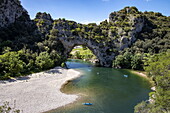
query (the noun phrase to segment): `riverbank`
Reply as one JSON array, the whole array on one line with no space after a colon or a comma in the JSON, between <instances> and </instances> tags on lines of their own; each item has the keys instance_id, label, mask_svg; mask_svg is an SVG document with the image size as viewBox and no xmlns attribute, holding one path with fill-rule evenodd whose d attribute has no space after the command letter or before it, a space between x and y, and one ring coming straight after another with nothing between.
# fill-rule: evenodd
<instances>
[{"instance_id":1,"label":"riverbank","mask_svg":"<svg viewBox=\"0 0 170 113\"><path fill-rule=\"evenodd\" d=\"M149 79L147 75L146 76L146 72L134 71L133 69L131 72L138 75L143 77Z\"/></svg>"},{"instance_id":2,"label":"riverbank","mask_svg":"<svg viewBox=\"0 0 170 113\"><path fill-rule=\"evenodd\" d=\"M64 84L69 80L71 80L77 77L79 77L80 73L72 69L67 70L59 67L57 67L48 71L47 71L34 74L24 77L20 77L20 78L7 81L0 81L0 105L2 105L5 101L9 102L11 107L15 107L15 109L19 109L20 110L24 113L38 113L47 111L58 108L59 107L64 106L71 103L75 101L79 98L78 97L77 95L70 95L62 93L60 90L63 84Z\"/></svg>"},{"instance_id":3,"label":"riverbank","mask_svg":"<svg viewBox=\"0 0 170 113\"><path fill-rule=\"evenodd\" d=\"M149 81L153 87L154 85L154 81L150 78L148 77L146 72L140 71L130 70L131 73L138 75L145 78L145 79L149 80Z\"/></svg>"}]
</instances>

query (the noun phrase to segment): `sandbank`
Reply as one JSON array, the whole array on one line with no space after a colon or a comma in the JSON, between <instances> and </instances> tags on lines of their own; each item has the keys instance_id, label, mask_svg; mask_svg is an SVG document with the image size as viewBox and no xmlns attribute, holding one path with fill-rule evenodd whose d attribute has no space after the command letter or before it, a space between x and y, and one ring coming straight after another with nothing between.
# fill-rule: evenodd
<instances>
[{"instance_id":1,"label":"sandbank","mask_svg":"<svg viewBox=\"0 0 170 113\"><path fill-rule=\"evenodd\" d=\"M39 113L51 110L72 103L78 99L78 95L65 94L60 91L61 88L63 84L64 84L69 80L71 80L79 76L80 74L79 72L72 69L65 69L58 67L55 68L48 71L46 71L34 74L24 77L19 78L14 80L6 81L0 81L0 105L2 105L5 101L9 102L11 107L15 107L15 109L18 109L22 111L20 112L27 113Z\"/></svg>"}]
</instances>

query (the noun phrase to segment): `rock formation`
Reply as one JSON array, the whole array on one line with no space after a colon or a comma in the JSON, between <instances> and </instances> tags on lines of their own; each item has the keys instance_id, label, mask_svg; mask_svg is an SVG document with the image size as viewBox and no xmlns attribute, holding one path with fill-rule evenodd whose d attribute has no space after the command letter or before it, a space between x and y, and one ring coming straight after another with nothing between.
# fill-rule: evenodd
<instances>
[{"instance_id":1,"label":"rock formation","mask_svg":"<svg viewBox=\"0 0 170 113\"><path fill-rule=\"evenodd\" d=\"M129 28L130 28L128 32L124 29L126 28L121 26L117 27L117 37L119 37L115 39L111 39L114 34L111 34L109 31L111 30L107 30L108 37L99 41L99 42L89 36L86 39L84 35L85 34L79 34L81 33L75 35L72 31L73 30L77 29L79 25L75 22L70 22L63 19L63 20L54 21L53 25L52 30L57 30L57 34L56 39L58 39L63 45L65 49L64 53L64 57L65 55L67 57L73 48L78 45L83 45L88 47L94 54L98 58L100 66L108 67L112 66L112 62L117 53L116 51L122 50L132 45L136 40L136 35L140 32L141 32L145 22L145 18L139 14L135 15L133 14L129 14L132 10L129 8L128 15L127 13L123 15L121 14L123 13L116 13L118 12L111 13L109 22L110 21L113 25L117 25L117 19L113 19L116 17L120 18L122 15L123 21L127 21ZM103 30L99 31L102 32L102 31ZM111 35L113 35L112 36L108 36Z\"/></svg>"},{"instance_id":2,"label":"rock formation","mask_svg":"<svg viewBox=\"0 0 170 113\"><path fill-rule=\"evenodd\" d=\"M94 28L91 32L91 29L81 24L79 24L73 21L69 21L64 19L54 20L53 21L51 17L49 14L43 13L38 13L35 20L37 23L39 30L43 33L48 34L63 45L65 52L64 50L63 55L67 58L74 47L78 45L83 45L88 47L96 56L99 61L100 66L108 67L112 67L112 62L115 57L119 51L130 46L136 41L136 37L139 32L141 32L145 22L145 18L139 14L131 14L133 10L133 12L137 11L137 9L129 8L130 7L123 9L126 10L125 13L119 12L115 12L111 13L109 19L110 19L108 25L115 26L116 26L115 30L113 31L109 26L107 29L103 29L95 24L91 26L95 27ZM93 32L99 32L100 36L97 36L99 39L93 37L97 37L91 33L95 30L94 29L99 29L98 30ZM119 21L120 20L124 22L128 25L121 25ZM114 38L113 36L119 37L115 39ZM83 28L81 27L84 27L84 32L82 32ZM107 32L104 34L100 33L102 32Z\"/></svg>"},{"instance_id":3,"label":"rock formation","mask_svg":"<svg viewBox=\"0 0 170 113\"><path fill-rule=\"evenodd\" d=\"M0 24L0 28L2 27L6 27L11 24L13 23L18 19L22 19L22 16L25 16L23 17L27 16L27 18L23 18L26 20L24 21L29 20L30 20L30 19L27 12L21 5L19 0L0 0L0 21L1 19Z\"/></svg>"},{"instance_id":4,"label":"rock formation","mask_svg":"<svg viewBox=\"0 0 170 113\"><path fill-rule=\"evenodd\" d=\"M145 21L145 17L140 14L137 13L139 13L137 8L133 7L125 7L125 8L118 12L114 12L109 15L109 22L114 24L115 25L119 22L121 22L118 20L121 20L122 24L124 21L125 25L122 25L118 26L118 36L119 38L115 40L118 44L119 42L119 50L123 50L123 49L128 47L132 45L136 40L136 38L137 34L141 32L143 27L144 27ZM127 29L128 27L128 31Z\"/></svg>"},{"instance_id":5,"label":"rock formation","mask_svg":"<svg viewBox=\"0 0 170 113\"><path fill-rule=\"evenodd\" d=\"M34 26L34 29L36 28L35 25L39 28L28 32L34 37L37 37L37 34L40 34L41 40L45 40L50 39L52 47L54 47L54 44L57 44L54 49L62 50L61 55L66 58L70 55L69 54L74 47L78 45L83 45L88 47L94 54L98 58L100 66L108 67L112 67L112 62L115 57L119 51L130 46L134 43L136 39L136 35L141 31L143 27L145 22L145 18L139 14L137 8L132 7L128 7L118 12L114 12L110 14L109 19L109 23L103 21L104 25L100 24L100 25L93 24L89 25L89 26L77 23L73 21L68 21L64 19L53 20L50 14L44 13L37 13L36 17L34 20L34 22L30 20L29 16L27 12L21 5L19 0L0 0L0 28L8 27L11 24L18 22L30 23L32 24L26 24L26 28L30 29L31 26ZM37 38L32 38L31 41L36 39ZM61 49L56 47L60 45ZM39 43L39 45L45 46L43 45ZM22 37L24 39L26 38Z\"/></svg>"},{"instance_id":6,"label":"rock formation","mask_svg":"<svg viewBox=\"0 0 170 113\"><path fill-rule=\"evenodd\" d=\"M39 12L38 14L37 12L36 18L34 20L37 24L37 26L40 32L44 34L48 34L50 29L51 29L53 21L53 20L50 14L44 13L46 12L43 13Z\"/></svg>"}]
</instances>

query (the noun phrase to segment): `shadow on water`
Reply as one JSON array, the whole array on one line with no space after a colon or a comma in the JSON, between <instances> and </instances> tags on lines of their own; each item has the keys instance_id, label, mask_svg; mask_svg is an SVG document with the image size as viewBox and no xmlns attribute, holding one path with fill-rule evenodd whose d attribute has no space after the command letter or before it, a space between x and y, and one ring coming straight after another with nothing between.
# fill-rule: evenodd
<instances>
[{"instance_id":1,"label":"shadow on water","mask_svg":"<svg viewBox=\"0 0 170 113\"><path fill-rule=\"evenodd\" d=\"M69 59L66 63L66 64L69 69L74 69L83 68L87 68L90 67L88 68L93 67L93 64L89 62L87 62L77 59Z\"/></svg>"},{"instance_id":2,"label":"shadow on water","mask_svg":"<svg viewBox=\"0 0 170 113\"><path fill-rule=\"evenodd\" d=\"M79 62L72 60L74 61L70 61L66 62L69 67L77 70L81 72L82 73L81 77L75 79L69 82L61 89L63 93L64 92L68 94L78 94L81 98L77 101L73 103L57 109L55 110L50 111L47 113L133 113L134 111L134 107L135 105L143 100L147 100L148 98L148 94L150 91L150 83L144 78L135 75L126 70L116 69L111 68L95 67L88 63L84 62ZM93 105L91 106L86 106L81 104L86 102L89 103L93 103ZM128 75L128 77L124 77L124 75Z\"/></svg>"}]
</instances>

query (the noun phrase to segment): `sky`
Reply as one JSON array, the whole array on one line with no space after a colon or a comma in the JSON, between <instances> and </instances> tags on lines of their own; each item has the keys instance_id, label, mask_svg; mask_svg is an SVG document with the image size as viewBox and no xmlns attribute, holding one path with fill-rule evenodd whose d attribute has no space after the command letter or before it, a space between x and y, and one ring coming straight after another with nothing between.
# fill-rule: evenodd
<instances>
[{"instance_id":1,"label":"sky","mask_svg":"<svg viewBox=\"0 0 170 113\"><path fill-rule=\"evenodd\" d=\"M98 23L104 20L109 18L109 15L111 12L118 11L121 9L122 9L127 6L133 6L137 7L140 11L150 11L159 12L163 14L163 15L170 16L170 0L20 0L23 7L27 10L29 14L32 19L35 18L36 13L39 12L45 12L50 13L53 19L64 18L68 20L72 20L77 22L86 24L89 23L94 23L92 22Z\"/></svg>"}]
</instances>

